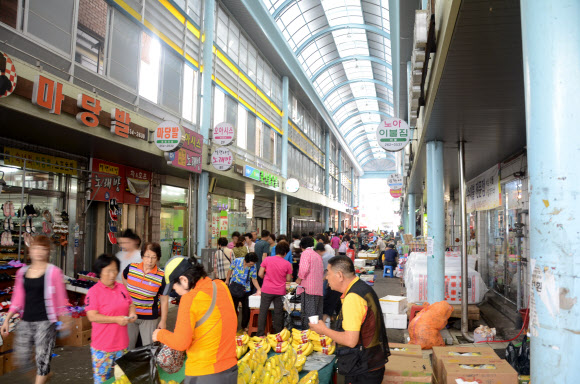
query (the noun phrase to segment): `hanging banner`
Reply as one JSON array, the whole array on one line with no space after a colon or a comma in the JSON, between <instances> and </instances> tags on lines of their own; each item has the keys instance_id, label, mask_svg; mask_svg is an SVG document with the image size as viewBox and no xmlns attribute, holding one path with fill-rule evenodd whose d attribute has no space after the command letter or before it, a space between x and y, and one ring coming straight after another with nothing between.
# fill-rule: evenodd
<instances>
[{"instance_id":1,"label":"hanging banner","mask_svg":"<svg viewBox=\"0 0 580 384\"><path fill-rule=\"evenodd\" d=\"M150 204L151 172L106 161L99 159L91 158L91 182L89 199L96 201L108 202L111 199L116 199L118 203L149 206Z\"/></svg>"},{"instance_id":2,"label":"hanging banner","mask_svg":"<svg viewBox=\"0 0 580 384\"><path fill-rule=\"evenodd\" d=\"M482 174L466 183L466 207L467 213L475 211L481 211L490 210L501 206L501 194L500 169L500 163Z\"/></svg>"},{"instance_id":3,"label":"hanging banner","mask_svg":"<svg viewBox=\"0 0 580 384\"><path fill-rule=\"evenodd\" d=\"M399 198L401 197L402 191L401 189L392 189L391 188L390 193L393 198Z\"/></svg>"},{"instance_id":4,"label":"hanging banner","mask_svg":"<svg viewBox=\"0 0 580 384\"><path fill-rule=\"evenodd\" d=\"M24 159L26 159L26 168L48 172L58 173L72 175L77 175L77 171L78 165L76 161L58 157L23 150L9 147L4 147L4 151L7 156L4 157L4 164L7 165L22 167L24 166Z\"/></svg>"},{"instance_id":5,"label":"hanging banner","mask_svg":"<svg viewBox=\"0 0 580 384\"><path fill-rule=\"evenodd\" d=\"M148 206L150 205L150 200L151 182L152 176L151 172L131 167L125 166L125 174L127 186L123 196L123 202L126 204L130 204Z\"/></svg>"},{"instance_id":6,"label":"hanging banner","mask_svg":"<svg viewBox=\"0 0 580 384\"><path fill-rule=\"evenodd\" d=\"M401 189L403 184L403 177L399 174L392 174L388 177L387 182L388 184L391 189Z\"/></svg>"},{"instance_id":7,"label":"hanging banner","mask_svg":"<svg viewBox=\"0 0 580 384\"><path fill-rule=\"evenodd\" d=\"M402 150L408 143L410 139L409 129L407 124L404 120L396 118L387 118L379 124L376 130L376 135L379 146L388 151L395 152Z\"/></svg>"}]
</instances>

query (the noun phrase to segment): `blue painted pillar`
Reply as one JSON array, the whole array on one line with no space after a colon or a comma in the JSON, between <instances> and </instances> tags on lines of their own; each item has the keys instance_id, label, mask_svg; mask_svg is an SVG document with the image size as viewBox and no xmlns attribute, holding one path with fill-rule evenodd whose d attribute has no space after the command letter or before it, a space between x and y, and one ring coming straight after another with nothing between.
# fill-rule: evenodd
<instances>
[{"instance_id":1,"label":"blue painted pillar","mask_svg":"<svg viewBox=\"0 0 580 384\"><path fill-rule=\"evenodd\" d=\"M354 191L355 191L354 187L355 183L354 168L355 167L351 168L351 200L350 204L352 208L353 207L355 206L355 196Z\"/></svg>"},{"instance_id":2,"label":"blue painted pillar","mask_svg":"<svg viewBox=\"0 0 580 384\"><path fill-rule=\"evenodd\" d=\"M342 207L342 171L343 173L342 166L342 148L338 148L338 155L337 159L338 165L338 201L341 205ZM340 210L338 213L338 226L337 226L339 231L343 231L344 229L342 225L342 213Z\"/></svg>"},{"instance_id":3,"label":"blue painted pillar","mask_svg":"<svg viewBox=\"0 0 580 384\"><path fill-rule=\"evenodd\" d=\"M433 256L427 255L427 272L428 277L427 288L427 296L429 304L445 300L445 227L444 204L444 185L443 142L437 141L426 142L427 194L427 214L428 236L433 238Z\"/></svg>"},{"instance_id":4,"label":"blue painted pillar","mask_svg":"<svg viewBox=\"0 0 580 384\"><path fill-rule=\"evenodd\" d=\"M422 0L422 10L427 10L428 8L428 4L429 0Z\"/></svg>"},{"instance_id":5,"label":"blue painted pillar","mask_svg":"<svg viewBox=\"0 0 580 384\"><path fill-rule=\"evenodd\" d=\"M282 129L283 131L281 149L281 176L286 179L288 178L288 146L289 126L288 122L289 116L289 78L285 76L282 78L283 82L282 87L283 94L282 109L283 113L282 120ZM288 219L287 210L288 206L287 201L287 195L282 191L280 205L280 234L287 234L287 227Z\"/></svg>"},{"instance_id":6,"label":"blue painted pillar","mask_svg":"<svg viewBox=\"0 0 580 384\"><path fill-rule=\"evenodd\" d=\"M201 110L200 133L203 135L205 143L208 144L212 110L212 97L213 47L215 23L215 0L205 0L204 5L203 34L205 38L203 45L202 70L202 91ZM198 196L197 229L197 255L201 257L202 250L208 246L208 239L207 235L208 225L208 201L207 197L209 189L209 172L203 171L199 178Z\"/></svg>"},{"instance_id":7,"label":"blue painted pillar","mask_svg":"<svg viewBox=\"0 0 580 384\"><path fill-rule=\"evenodd\" d=\"M408 214L407 201L405 200L403 205L402 218L403 226L405 234L406 232L407 234L409 230L408 223L408 219L409 215Z\"/></svg>"},{"instance_id":8,"label":"blue painted pillar","mask_svg":"<svg viewBox=\"0 0 580 384\"><path fill-rule=\"evenodd\" d=\"M325 133L325 190L325 194L328 198L330 195L330 132L327 130ZM328 230L330 223L330 210L328 207L324 207L324 216L325 230Z\"/></svg>"},{"instance_id":9,"label":"blue painted pillar","mask_svg":"<svg viewBox=\"0 0 580 384\"><path fill-rule=\"evenodd\" d=\"M408 222L409 220L408 227L408 233L412 235L414 237L412 238L416 237L416 230L415 209L415 195L413 194L409 194L408 197Z\"/></svg>"},{"instance_id":10,"label":"blue painted pillar","mask_svg":"<svg viewBox=\"0 0 580 384\"><path fill-rule=\"evenodd\" d=\"M580 292L580 208L578 203L580 170L575 165L580 162L580 131L577 126L580 119L579 98L580 80L580 25L578 21L580 13L580 2L575 0L531 1L521 0L521 9L528 165L530 206L529 212L529 244L531 260L529 272L535 309L531 314L531 381L537 383L574 383L578 381L578 364L580 357Z\"/></svg>"}]
</instances>

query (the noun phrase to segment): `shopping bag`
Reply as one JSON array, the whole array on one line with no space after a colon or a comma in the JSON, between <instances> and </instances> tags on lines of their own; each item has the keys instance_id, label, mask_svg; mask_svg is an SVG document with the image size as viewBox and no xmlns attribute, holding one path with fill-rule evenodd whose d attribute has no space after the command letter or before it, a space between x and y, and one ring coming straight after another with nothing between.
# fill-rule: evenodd
<instances>
[{"instance_id":1,"label":"shopping bag","mask_svg":"<svg viewBox=\"0 0 580 384\"><path fill-rule=\"evenodd\" d=\"M115 362L118 367L122 370L132 384L161 384L157 368L157 364L156 357L161 348L160 343L154 343L131 350L124 355Z\"/></svg>"},{"instance_id":2,"label":"shopping bag","mask_svg":"<svg viewBox=\"0 0 580 384\"><path fill-rule=\"evenodd\" d=\"M178 372L182 367L184 363L185 359L185 352L172 349L165 345L160 348L156 358L158 366L166 372L172 374Z\"/></svg>"}]
</instances>

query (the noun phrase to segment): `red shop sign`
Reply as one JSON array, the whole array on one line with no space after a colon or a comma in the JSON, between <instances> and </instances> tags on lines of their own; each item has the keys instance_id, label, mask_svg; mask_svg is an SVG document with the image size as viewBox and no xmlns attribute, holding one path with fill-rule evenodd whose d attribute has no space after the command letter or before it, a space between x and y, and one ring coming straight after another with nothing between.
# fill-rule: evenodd
<instances>
[{"instance_id":1,"label":"red shop sign","mask_svg":"<svg viewBox=\"0 0 580 384\"><path fill-rule=\"evenodd\" d=\"M91 158L91 190L90 199L97 201L107 202L113 198L119 203L149 206L150 202L151 172L106 161L99 159Z\"/></svg>"}]
</instances>

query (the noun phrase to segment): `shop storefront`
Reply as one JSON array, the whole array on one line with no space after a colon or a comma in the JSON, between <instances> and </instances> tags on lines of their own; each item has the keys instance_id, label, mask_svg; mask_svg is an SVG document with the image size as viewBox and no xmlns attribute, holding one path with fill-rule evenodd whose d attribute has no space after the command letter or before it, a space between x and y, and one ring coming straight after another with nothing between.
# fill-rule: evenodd
<instances>
[{"instance_id":1,"label":"shop storefront","mask_svg":"<svg viewBox=\"0 0 580 384\"><path fill-rule=\"evenodd\" d=\"M251 231L251 219L247 217L248 214L245 205L245 200L214 194L211 197L211 208L210 206L212 220L211 221L211 248L217 248L217 240L221 237L226 237L229 241L233 232L238 232L242 235Z\"/></svg>"}]
</instances>

